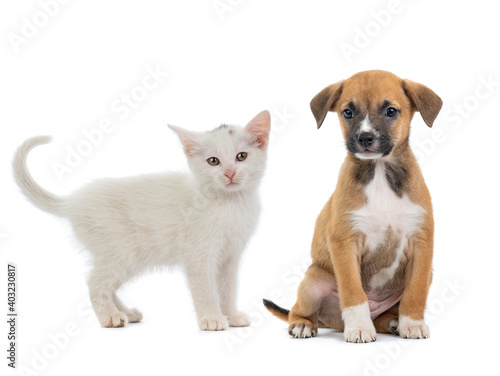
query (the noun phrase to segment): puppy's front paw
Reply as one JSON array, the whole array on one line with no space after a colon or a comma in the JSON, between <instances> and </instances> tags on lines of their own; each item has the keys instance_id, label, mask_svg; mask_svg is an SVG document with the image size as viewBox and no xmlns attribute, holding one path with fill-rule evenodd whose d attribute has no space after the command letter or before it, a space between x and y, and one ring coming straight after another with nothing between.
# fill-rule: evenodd
<instances>
[{"instance_id":1,"label":"puppy's front paw","mask_svg":"<svg viewBox=\"0 0 500 376\"><path fill-rule=\"evenodd\" d=\"M368 303L364 303L359 305L346 308L342 310L342 316L345 325L344 332L345 341L353 343L366 343L376 341L376 330L370 316L370 312Z\"/></svg>"},{"instance_id":2,"label":"puppy's front paw","mask_svg":"<svg viewBox=\"0 0 500 376\"><path fill-rule=\"evenodd\" d=\"M365 343L374 342L376 339L376 331L374 327L372 328L369 327L365 328L348 328L346 327L344 331L344 336L346 341L353 343Z\"/></svg>"},{"instance_id":3,"label":"puppy's front paw","mask_svg":"<svg viewBox=\"0 0 500 376\"><path fill-rule=\"evenodd\" d=\"M210 317L199 320L198 324L201 330L210 331L218 331L227 329L229 325L228 319L224 316L217 316L215 317Z\"/></svg>"},{"instance_id":4,"label":"puppy's front paw","mask_svg":"<svg viewBox=\"0 0 500 376\"><path fill-rule=\"evenodd\" d=\"M238 313L233 314L228 317L229 326L234 327L246 327L250 325L251 324L251 320L248 315L242 312L238 312Z\"/></svg>"},{"instance_id":5,"label":"puppy's front paw","mask_svg":"<svg viewBox=\"0 0 500 376\"><path fill-rule=\"evenodd\" d=\"M317 328L313 326L311 322L298 322L290 324L288 333L293 337L296 338L308 338L315 337L317 334Z\"/></svg>"},{"instance_id":6,"label":"puppy's front paw","mask_svg":"<svg viewBox=\"0 0 500 376\"><path fill-rule=\"evenodd\" d=\"M430 336L430 332L429 327L425 324L424 320L415 320L403 315L399 317L399 322L397 330L402 338L412 339L416 339L429 338Z\"/></svg>"}]
</instances>

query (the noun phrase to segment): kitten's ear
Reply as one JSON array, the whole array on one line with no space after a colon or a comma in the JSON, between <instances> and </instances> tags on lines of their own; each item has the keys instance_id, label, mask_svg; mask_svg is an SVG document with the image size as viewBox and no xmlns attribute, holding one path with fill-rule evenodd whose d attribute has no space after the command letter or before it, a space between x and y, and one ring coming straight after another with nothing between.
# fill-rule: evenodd
<instances>
[{"instance_id":1,"label":"kitten's ear","mask_svg":"<svg viewBox=\"0 0 500 376\"><path fill-rule=\"evenodd\" d=\"M265 110L254 117L245 127L245 131L251 134L260 149L265 149L267 145L269 139L270 127L271 120L269 111Z\"/></svg>"},{"instance_id":2,"label":"kitten's ear","mask_svg":"<svg viewBox=\"0 0 500 376\"><path fill-rule=\"evenodd\" d=\"M173 125L168 124L168 127L176 133L180 140L180 141L184 148L185 153L189 156L193 154L195 149L198 144L198 139L199 135L195 132L190 131Z\"/></svg>"}]
</instances>

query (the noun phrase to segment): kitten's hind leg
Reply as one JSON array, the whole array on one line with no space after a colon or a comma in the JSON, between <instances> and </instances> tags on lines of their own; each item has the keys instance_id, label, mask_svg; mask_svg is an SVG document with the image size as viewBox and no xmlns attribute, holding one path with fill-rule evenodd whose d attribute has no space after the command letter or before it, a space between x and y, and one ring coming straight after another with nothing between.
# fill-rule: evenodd
<instances>
[{"instance_id":1,"label":"kitten's hind leg","mask_svg":"<svg viewBox=\"0 0 500 376\"><path fill-rule=\"evenodd\" d=\"M122 327L126 324L128 319L126 313L120 311L120 309L115 305L114 296L116 291L125 281L122 275L107 268L96 267L92 271L90 275L88 284L91 302L94 310L101 325L108 328Z\"/></svg>"},{"instance_id":2,"label":"kitten's hind leg","mask_svg":"<svg viewBox=\"0 0 500 376\"><path fill-rule=\"evenodd\" d=\"M115 304L115 305L119 311L125 313L128 319L128 323L137 323L141 321L143 317L142 313L138 310L134 308L129 308L123 304L123 303L118 297L115 292L112 297Z\"/></svg>"}]
</instances>

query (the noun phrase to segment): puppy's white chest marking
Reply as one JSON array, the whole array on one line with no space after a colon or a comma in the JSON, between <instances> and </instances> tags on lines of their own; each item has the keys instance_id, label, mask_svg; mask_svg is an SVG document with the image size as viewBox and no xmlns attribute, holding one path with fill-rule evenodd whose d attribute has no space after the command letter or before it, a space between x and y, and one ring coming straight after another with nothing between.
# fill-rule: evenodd
<instances>
[{"instance_id":1,"label":"puppy's white chest marking","mask_svg":"<svg viewBox=\"0 0 500 376\"><path fill-rule=\"evenodd\" d=\"M377 247L385 242L389 228L391 229L394 236L399 239L399 244L395 252L394 262L388 267L384 268L371 278L370 284L372 288L376 289L392 278L399 265L403 253L407 245L407 240L410 235L417 231L420 226L425 211L422 207L411 202L407 195L400 197L396 195L389 185L386 176L384 162L378 160L375 167L374 178L365 188L365 192L367 199L366 205L356 211L351 212L354 230L365 234L365 248L372 252L376 251Z\"/></svg>"}]
</instances>

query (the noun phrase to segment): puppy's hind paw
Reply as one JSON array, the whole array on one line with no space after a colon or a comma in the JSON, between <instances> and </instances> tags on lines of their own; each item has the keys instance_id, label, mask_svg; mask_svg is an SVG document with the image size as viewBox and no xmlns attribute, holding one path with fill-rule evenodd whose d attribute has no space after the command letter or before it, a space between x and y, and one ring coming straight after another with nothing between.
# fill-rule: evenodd
<instances>
[{"instance_id":1,"label":"puppy's hind paw","mask_svg":"<svg viewBox=\"0 0 500 376\"><path fill-rule=\"evenodd\" d=\"M399 325L398 319L393 319L389 322L389 326L393 334L399 336L398 327L398 323Z\"/></svg>"},{"instance_id":2,"label":"puppy's hind paw","mask_svg":"<svg viewBox=\"0 0 500 376\"><path fill-rule=\"evenodd\" d=\"M309 322L296 322L298 323L293 323L289 326L289 330L288 332L292 337L297 338L308 338L315 337L317 334L317 327L315 327Z\"/></svg>"}]
</instances>

